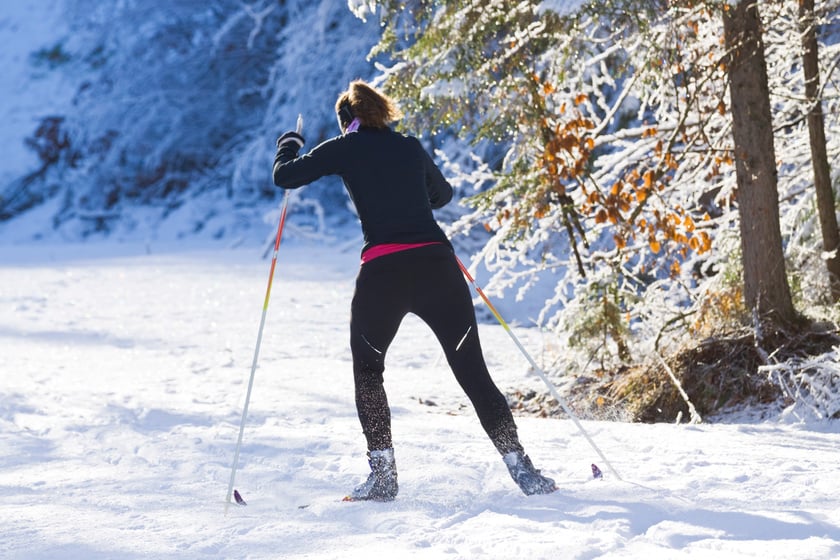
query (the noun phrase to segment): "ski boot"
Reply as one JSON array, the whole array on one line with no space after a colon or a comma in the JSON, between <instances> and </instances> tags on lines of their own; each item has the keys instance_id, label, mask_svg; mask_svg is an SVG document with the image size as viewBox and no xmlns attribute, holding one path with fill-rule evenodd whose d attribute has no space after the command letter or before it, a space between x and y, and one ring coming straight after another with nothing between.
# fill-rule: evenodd
<instances>
[{"instance_id":1,"label":"ski boot","mask_svg":"<svg viewBox=\"0 0 840 560\"><path fill-rule=\"evenodd\" d=\"M388 449L369 451L368 455L371 472L366 481L358 486L346 497L344 501L392 501L398 493L397 473L395 464L393 447Z\"/></svg>"},{"instance_id":2,"label":"ski boot","mask_svg":"<svg viewBox=\"0 0 840 560\"><path fill-rule=\"evenodd\" d=\"M554 492L557 488L553 479L543 476L539 470L535 469L529 457L523 453L514 451L504 455L503 459L513 479L517 484L525 495L546 494Z\"/></svg>"}]
</instances>

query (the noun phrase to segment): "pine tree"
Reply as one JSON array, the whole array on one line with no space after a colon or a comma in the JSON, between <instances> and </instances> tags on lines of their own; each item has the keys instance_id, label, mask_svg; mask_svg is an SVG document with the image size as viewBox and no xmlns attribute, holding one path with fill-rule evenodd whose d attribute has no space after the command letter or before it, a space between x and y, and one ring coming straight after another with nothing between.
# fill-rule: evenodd
<instances>
[{"instance_id":1,"label":"pine tree","mask_svg":"<svg viewBox=\"0 0 840 560\"><path fill-rule=\"evenodd\" d=\"M569 3L440 0L414 3L364 2L367 15L378 11L384 34L374 55L387 53L393 62L382 71L383 84L403 101L412 131L429 130L448 140L453 132L472 147L478 163L465 169L463 156L449 171L457 184L479 181L482 189L468 200L473 209L452 225L452 233L474 232L479 224L491 235L477 255L493 273L487 289L526 291L548 275L556 283L536 321L567 336L606 366L610 359L628 360L669 341L668 331L692 336L752 323L752 310L786 321L795 320L794 296L806 305L821 302L826 275L814 233L817 222L804 112L805 87L801 74L790 69L801 68L800 29L794 2L761 2L767 83L763 90L763 147L759 148L769 181L756 199L748 200L754 186L744 176L744 142L758 140L742 129L745 91L730 89L734 59L724 36L724 12L739 8L718 0L687 0L682 2L588 1ZM831 159L840 154L838 97L834 80L823 80L827 153ZM840 45L831 31L840 17L840 3L833 0L822 7L824 71L835 72ZM779 202L759 215L749 204L768 197ZM755 234L758 216L768 233ZM774 269L771 285L764 267ZM740 122L733 137L734 114Z\"/></svg>"}]
</instances>

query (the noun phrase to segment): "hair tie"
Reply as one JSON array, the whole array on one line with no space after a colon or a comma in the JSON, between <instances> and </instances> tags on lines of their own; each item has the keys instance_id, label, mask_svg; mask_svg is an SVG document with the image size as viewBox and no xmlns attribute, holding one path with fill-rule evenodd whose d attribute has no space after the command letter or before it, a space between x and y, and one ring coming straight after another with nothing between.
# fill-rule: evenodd
<instances>
[{"instance_id":1,"label":"hair tie","mask_svg":"<svg viewBox=\"0 0 840 560\"><path fill-rule=\"evenodd\" d=\"M360 120L358 118L354 118L351 122L347 127L345 131L345 134L357 131L361 124Z\"/></svg>"}]
</instances>

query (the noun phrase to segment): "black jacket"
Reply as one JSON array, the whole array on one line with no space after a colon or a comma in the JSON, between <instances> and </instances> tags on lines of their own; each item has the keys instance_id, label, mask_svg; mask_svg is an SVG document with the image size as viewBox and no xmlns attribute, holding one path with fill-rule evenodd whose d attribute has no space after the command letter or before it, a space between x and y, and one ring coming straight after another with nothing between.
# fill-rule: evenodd
<instances>
[{"instance_id":1,"label":"black jacket","mask_svg":"<svg viewBox=\"0 0 840 560\"><path fill-rule=\"evenodd\" d=\"M428 154L416 138L400 134L388 128L379 129L362 127L357 131L325 141L301 157L296 157L296 146L288 144L279 148L274 163L273 178L276 185L283 188L298 188L326 175L340 175L360 218L365 243L363 249L385 243L410 243L436 241L449 244L445 235L434 219L432 211L445 205L452 199L452 188Z\"/></svg>"}]
</instances>

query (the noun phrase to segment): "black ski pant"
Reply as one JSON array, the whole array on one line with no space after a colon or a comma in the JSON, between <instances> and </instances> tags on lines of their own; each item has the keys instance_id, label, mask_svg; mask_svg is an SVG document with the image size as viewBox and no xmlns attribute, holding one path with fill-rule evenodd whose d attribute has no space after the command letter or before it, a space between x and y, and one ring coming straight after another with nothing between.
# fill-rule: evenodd
<instances>
[{"instance_id":1,"label":"black ski pant","mask_svg":"<svg viewBox=\"0 0 840 560\"><path fill-rule=\"evenodd\" d=\"M354 368L355 396L358 414L369 450L392 448L391 417L383 380L386 353L405 315L413 312L430 327L439 341L456 379L472 403L482 426L499 452L522 451L513 417L506 400L491 378L484 361L476 323L475 312L468 287L451 248L441 244L411 249L378 257L362 265L358 275L351 310L351 346Z\"/></svg>"}]
</instances>

